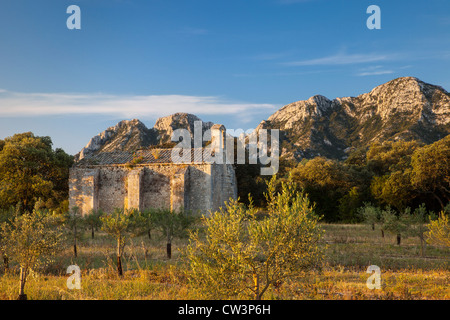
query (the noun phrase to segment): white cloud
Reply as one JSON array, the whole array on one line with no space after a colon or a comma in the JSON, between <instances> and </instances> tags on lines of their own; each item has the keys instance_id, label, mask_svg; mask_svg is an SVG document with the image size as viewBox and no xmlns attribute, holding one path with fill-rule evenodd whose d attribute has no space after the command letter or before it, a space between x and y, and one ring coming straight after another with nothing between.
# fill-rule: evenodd
<instances>
[{"instance_id":1,"label":"white cloud","mask_svg":"<svg viewBox=\"0 0 450 320\"><path fill-rule=\"evenodd\" d=\"M389 60L393 57L388 55L372 54L348 54L340 53L335 55L331 56L314 59L307 60L295 61L285 63L285 65L294 66L305 66L328 65L345 65L352 64L369 63Z\"/></svg>"},{"instance_id":2,"label":"white cloud","mask_svg":"<svg viewBox=\"0 0 450 320\"><path fill-rule=\"evenodd\" d=\"M80 115L99 114L118 116L126 118L139 117L149 117L153 118L181 112L203 115L225 115L236 116L254 114L276 110L277 106L270 104L264 104L228 101L219 97L209 96L165 95L128 95L88 94L42 93L21 93L8 91L0 89L0 116L18 117L25 116L64 115L76 114Z\"/></svg>"},{"instance_id":3,"label":"white cloud","mask_svg":"<svg viewBox=\"0 0 450 320\"><path fill-rule=\"evenodd\" d=\"M366 68L361 68L358 73L357 76L372 76L390 74L395 73L395 71L386 69L382 66L380 65L376 65L378 66L370 66Z\"/></svg>"},{"instance_id":4,"label":"white cloud","mask_svg":"<svg viewBox=\"0 0 450 320\"><path fill-rule=\"evenodd\" d=\"M369 76L380 75L391 74L395 72L391 70L379 70L377 71L371 71L363 72L356 74L359 76Z\"/></svg>"}]
</instances>

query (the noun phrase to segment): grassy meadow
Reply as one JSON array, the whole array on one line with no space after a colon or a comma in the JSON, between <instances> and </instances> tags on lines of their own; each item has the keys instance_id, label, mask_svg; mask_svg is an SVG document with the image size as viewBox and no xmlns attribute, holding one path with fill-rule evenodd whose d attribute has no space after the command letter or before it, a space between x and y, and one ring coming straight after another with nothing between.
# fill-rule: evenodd
<instances>
[{"instance_id":1,"label":"grassy meadow","mask_svg":"<svg viewBox=\"0 0 450 320\"><path fill-rule=\"evenodd\" d=\"M388 233L382 239L380 230L372 231L369 226L356 224L321 224L325 230L326 262L322 270L303 274L301 277L280 283L265 294L264 299L304 299L308 300L325 299L450 299L450 249L428 246L422 257L419 238L405 238L399 247L394 236ZM166 259L166 243L155 231L150 240L147 236L131 238L127 243L123 260L124 276L119 278L116 268L115 241L102 232L95 233L95 239L91 239L90 232L84 232L78 244L78 257L75 259L70 245L50 264L45 269L30 275L26 285L25 292L30 300L53 299L106 299L110 300L125 299L170 299L202 299L201 295L191 286L186 275L187 267L180 251L188 244L188 239L175 239L172 245L172 259ZM18 271L13 264L5 273L4 266L0 263L0 300L17 299L19 279ZM70 275L66 274L67 266L77 264L81 270L81 289L68 290L66 282ZM378 265L381 270L381 289L367 289L366 282L371 275L365 271L371 265Z\"/></svg>"}]
</instances>

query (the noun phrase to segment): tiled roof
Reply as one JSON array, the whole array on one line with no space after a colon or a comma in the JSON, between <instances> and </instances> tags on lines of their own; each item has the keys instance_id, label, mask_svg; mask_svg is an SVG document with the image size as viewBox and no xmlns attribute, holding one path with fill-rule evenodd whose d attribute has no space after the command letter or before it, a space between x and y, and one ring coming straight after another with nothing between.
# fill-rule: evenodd
<instances>
[{"instance_id":1,"label":"tiled roof","mask_svg":"<svg viewBox=\"0 0 450 320\"><path fill-rule=\"evenodd\" d=\"M125 164L133 164L137 165L139 164L178 163L175 158L173 162L172 155L172 149L144 149L142 150L138 150L134 152L125 151L103 152L86 157L77 162L76 165L102 165ZM206 159L211 149L195 148L197 149L191 148L190 163L208 163L201 159ZM195 162L198 158L200 161ZM185 163L183 158L183 163Z\"/></svg>"}]
</instances>

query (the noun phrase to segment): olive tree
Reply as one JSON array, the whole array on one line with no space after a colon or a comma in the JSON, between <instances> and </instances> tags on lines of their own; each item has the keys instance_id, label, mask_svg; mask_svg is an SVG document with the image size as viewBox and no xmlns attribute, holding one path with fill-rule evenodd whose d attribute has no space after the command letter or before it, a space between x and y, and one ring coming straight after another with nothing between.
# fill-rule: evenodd
<instances>
[{"instance_id":1,"label":"olive tree","mask_svg":"<svg viewBox=\"0 0 450 320\"><path fill-rule=\"evenodd\" d=\"M416 208L412 214L407 215L403 216L406 221L406 233L411 236L419 238L421 246L421 254L423 257L426 247L426 241L425 234L428 229L426 223L433 219L434 214L428 214L426 209L425 204L423 204Z\"/></svg>"},{"instance_id":2,"label":"olive tree","mask_svg":"<svg viewBox=\"0 0 450 320\"><path fill-rule=\"evenodd\" d=\"M442 211L439 216L439 218L435 220L430 222L427 226L428 230L426 233L426 238L428 243L441 246L450 247L450 230L449 217Z\"/></svg>"},{"instance_id":3,"label":"olive tree","mask_svg":"<svg viewBox=\"0 0 450 320\"><path fill-rule=\"evenodd\" d=\"M159 229L162 235L166 240L166 250L167 258L171 260L172 252L172 240L176 237L181 237L187 234L187 230L191 224L195 221L195 217L187 214L182 210L176 211L165 209L153 209L150 214L156 228Z\"/></svg>"},{"instance_id":4,"label":"olive tree","mask_svg":"<svg viewBox=\"0 0 450 320\"><path fill-rule=\"evenodd\" d=\"M79 230L83 221L79 208L75 205L70 211L66 213L65 220L65 224L71 233L73 237L73 253L75 258L77 258L78 254L77 249L77 241L80 235L79 234Z\"/></svg>"},{"instance_id":5,"label":"olive tree","mask_svg":"<svg viewBox=\"0 0 450 320\"><path fill-rule=\"evenodd\" d=\"M406 237L409 234L407 233L408 227L408 216L410 213L410 208L406 208L403 213L397 215L395 211L388 205L387 208L382 211L383 226L381 227L386 231L396 235L397 245L401 245L402 236Z\"/></svg>"},{"instance_id":6,"label":"olive tree","mask_svg":"<svg viewBox=\"0 0 450 320\"><path fill-rule=\"evenodd\" d=\"M106 214L100 217L102 224L101 229L107 233L111 236L114 237L117 242L116 250L117 264L117 269L119 276L123 276L122 257L127 238L129 234L129 229L131 225L131 221L130 216L122 209L117 208L110 214Z\"/></svg>"},{"instance_id":7,"label":"olive tree","mask_svg":"<svg viewBox=\"0 0 450 320\"><path fill-rule=\"evenodd\" d=\"M56 223L54 217L45 212L35 211L34 212L16 216L9 224L5 223L2 225L1 234L3 241L3 247L9 258L19 264L20 270L20 286L18 299L22 300L26 300L27 296L24 291L29 272L52 261L52 259L63 247L63 233L60 226Z\"/></svg>"},{"instance_id":8,"label":"olive tree","mask_svg":"<svg viewBox=\"0 0 450 320\"><path fill-rule=\"evenodd\" d=\"M376 224L380 224L381 220L381 212L379 208L374 206L373 205L369 203L365 203L363 207L361 207L358 211L358 213L362 216L364 223L370 225L372 230L375 230L375 226Z\"/></svg>"},{"instance_id":9,"label":"olive tree","mask_svg":"<svg viewBox=\"0 0 450 320\"><path fill-rule=\"evenodd\" d=\"M7 241L7 240L2 234L1 230L5 224L11 224L14 218L17 214L18 210L20 210L20 205L15 208L12 207L8 210L6 210L0 211L0 254L3 260L3 263L5 271L9 269L9 258L6 251Z\"/></svg>"},{"instance_id":10,"label":"olive tree","mask_svg":"<svg viewBox=\"0 0 450 320\"><path fill-rule=\"evenodd\" d=\"M134 236L141 236L145 235L148 237L149 241L152 240L152 233L151 235L152 230L156 228L155 221L155 216L152 210L147 209L142 211L135 210L133 216L132 227ZM148 253L148 249L142 240L142 244L144 251L145 258L147 259Z\"/></svg>"},{"instance_id":11,"label":"olive tree","mask_svg":"<svg viewBox=\"0 0 450 320\"><path fill-rule=\"evenodd\" d=\"M95 235L95 230L97 230L100 226L101 228L101 222L100 218L103 214L102 210L91 210L89 214L84 217L84 223L91 231L91 238L94 239Z\"/></svg>"},{"instance_id":12,"label":"olive tree","mask_svg":"<svg viewBox=\"0 0 450 320\"><path fill-rule=\"evenodd\" d=\"M186 250L186 256L190 265L189 275L193 285L201 289L204 293L213 298L230 297L250 297L260 300L270 287L278 284L285 279L298 276L303 272L320 266L323 256L323 251L319 243L323 233L318 224L319 219L308 199L305 195L295 191L295 185L290 178L286 183L282 182L282 189L281 193L275 193L275 176L268 184L268 191L265 196L268 202L268 213L264 216L260 215L254 207L250 198L250 206L246 207L237 200L230 199L226 206L204 218L205 230L204 237L197 231L191 233L189 244Z\"/></svg>"}]
</instances>

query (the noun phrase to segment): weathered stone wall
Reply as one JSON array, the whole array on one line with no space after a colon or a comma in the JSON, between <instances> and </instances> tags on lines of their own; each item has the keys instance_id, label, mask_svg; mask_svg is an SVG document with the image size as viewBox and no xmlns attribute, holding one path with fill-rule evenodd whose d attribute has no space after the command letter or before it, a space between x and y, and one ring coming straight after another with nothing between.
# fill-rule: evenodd
<instances>
[{"instance_id":1,"label":"weathered stone wall","mask_svg":"<svg viewBox=\"0 0 450 320\"><path fill-rule=\"evenodd\" d=\"M237 183L233 166L230 164L214 164L212 167L212 210L217 210L221 207L223 207L225 202L228 202L230 198L237 199Z\"/></svg>"},{"instance_id":2,"label":"weathered stone wall","mask_svg":"<svg viewBox=\"0 0 450 320\"><path fill-rule=\"evenodd\" d=\"M167 174L167 172L162 172L157 169L164 169L162 168L153 168L146 168L144 177L143 182L143 209L152 208L170 208L170 175Z\"/></svg>"},{"instance_id":3,"label":"weathered stone wall","mask_svg":"<svg viewBox=\"0 0 450 320\"><path fill-rule=\"evenodd\" d=\"M193 213L202 213L207 214L210 209L212 209L212 192L211 169L211 164L204 164L202 165L194 165L189 168L189 187L188 196L189 210Z\"/></svg>"},{"instance_id":4,"label":"weathered stone wall","mask_svg":"<svg viewBox=\"0 0 450 320\"><path fill-rule=\"evenodd\" d=\"M170 206L171 210L175 211L184 210L182 209L189 210L188 193L189 195L189 167L185 168L180 168L171 178L171 183L170 188L171 192L170 199Z\"/></svg>"},{"instance_id":5,"label":"weathered stone wall","mask_svg":"<svg viewBox=\"0 0 450 320\"><path fill-rule=\"evenodd\" d=\"M231 197L236 197L236 183L232 165L200 164L184 165L162 164L144 164L130 168L124 165L114 165L73 167L70 171L70 178L69 207L78 206L83 215L88 214L91 209L101 209L106 212L111 212L116 208L135 208L141 210L149 208L164 208L176 210L183 208L194 213L202 213L206 214L211 210L216 210L221 206Z\"/></svg>"},{"instance_id":6,"label":"weathered stone wall","mask_svg":"<svg viewBox=\"0 0 450 320\"><path fill-rule=\"evenodd\" d=\"M77 206L82 213L88 213L92 210L97 210L99 206L99 190L98 186L99 176L99 169L89 169L87 170L71 170L70 175L70 182L76 181L77 183L69 183L69 190L70 208Z\"/></svg>"},{"instance_id":7,"label":"weathered stone wall","mask_svg":"<svg viewBox=\"0 0 450 320\"><path fill-rule=\"evenodd\" d=\"M126 208L125 204L128 202L127 198L128 194L127 189L129 170L125 170L120 167L99 167L99 180L98 184L99 192L98 191L99 199L99 208L107 212L112 212L116 208Z\"/></svg>"},{"instance_id":8,"label":"weathered stone wall","mask_svg":"<svg viewBox=\"0 0 450 320\"><path fill-rule=\"evenodd\" d=\"M138 168L129 172L129 176L128 174L126 189L127 189L127 196L126 209L138 209L142 208L143 201L142 190L144 185L142 184L144 173L144 168Z\"/></svg>"}]
</instances>

